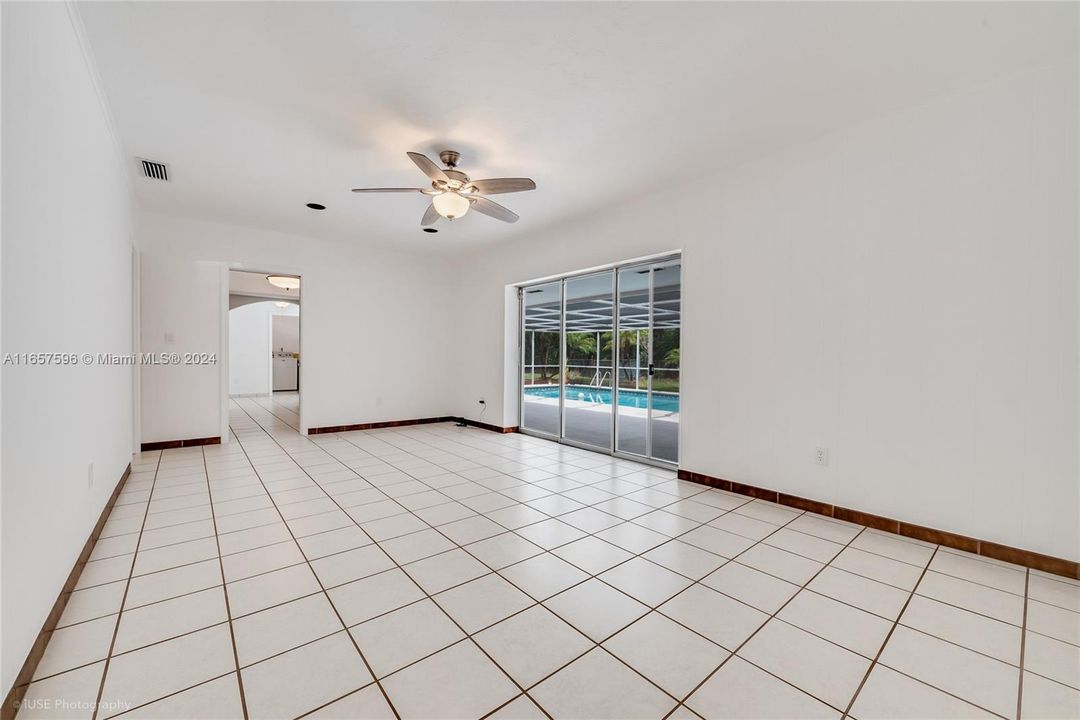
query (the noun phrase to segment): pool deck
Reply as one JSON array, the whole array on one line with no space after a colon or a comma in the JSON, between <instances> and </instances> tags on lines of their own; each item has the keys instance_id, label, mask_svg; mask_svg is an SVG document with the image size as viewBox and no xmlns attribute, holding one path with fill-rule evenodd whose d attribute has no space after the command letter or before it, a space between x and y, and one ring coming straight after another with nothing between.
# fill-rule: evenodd
<instances>
[{"instance_id":1,"label":"pool deck","mask_svg":"<svg viewBox=\"0 0 1080 720\"><path fill-rule=\"evenodd\" d=\"M568 400L565 404L567 439L604 449L610 448L611 413L609 405ZM558 399L525 396L523 406L523 428L557 436L559 430ZM617 445L619 451L644 455L645 448L646 411L638 408L619 406L619 435ZM673 462L678 462L678 413L658 413L654 411L653 424L653 457Z\"/></svg>"}]
</instances>

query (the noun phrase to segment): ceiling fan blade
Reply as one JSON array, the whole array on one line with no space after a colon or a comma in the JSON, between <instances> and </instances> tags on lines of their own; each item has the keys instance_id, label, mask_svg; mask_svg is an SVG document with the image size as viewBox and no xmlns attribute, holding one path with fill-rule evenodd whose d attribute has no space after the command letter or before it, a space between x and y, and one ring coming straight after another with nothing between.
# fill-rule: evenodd
<instances>
[{"instance_id":1,"label":"ceiling fan blade","mask_svg":"<svg viewBox=\"0 0 1080 720\"><path fill-rule=\"evenodd\" d=\"M473 209L481 213L505 222L510 223L516 222L519 218L517 214L497 203L486 198L472 195L469 199Z\"/></svg>"},{"instance_id":2,"label":"ceiling fan blade","mask_svg":"<svg viewBox=\"0 0 1080 720\"><path fill-rule=\"evenodd\" d=\"M362 193L395 193L418 192L423 192L424 189L420 188L354 188L351 192Z\"/></svg>"},{"instance_id":3,"label":"ceiling fan blade","mask_svg":"<svg viewBox=\"0 0 1080 720\"><path fill-rule=\"evenodd\" d=\"M536 189L536 184L531 178L495 178L471 181L471 185L475 187L479 193L486 195L527 191Z\"/></svg>"},{"instance_id":4,"label":"ceiling fan blade","mask_svg":"<svg viewBox=\"0 0 1080 720\"><path fill-rule=\"evenodd\" d=\"M430 204L422 217L420 224L423 226L433 225L441 216L436 209L433 203Z\"/></svg>"},{"instance_id":5,"label":"ceiling fan blade","mask_svg":"<svg viewBox=\"0 0 1080 720\"><path fill-rule=\"evenodd\" d=\"M439 166L431 160L422 154L414 152L407 152L407 154L413 161L431 180L436 181L448 182L449 178Z\"/></svg>"}]
</instances>

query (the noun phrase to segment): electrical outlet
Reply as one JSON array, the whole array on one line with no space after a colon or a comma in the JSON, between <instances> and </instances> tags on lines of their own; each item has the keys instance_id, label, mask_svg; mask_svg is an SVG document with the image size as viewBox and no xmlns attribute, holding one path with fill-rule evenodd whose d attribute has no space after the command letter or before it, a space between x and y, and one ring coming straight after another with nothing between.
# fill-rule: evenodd
<instances>
[{"instance_id":1,"label":"electrical outlet","mask_svg":"<svg viewBox=\"0 0 1080 720\"><path fill-rule=\"evenodd\" d=\"M816 464L822 466L828 466L828 448L822 447L816 447L814 458Z\"/></svg>"},{"instance_id":2,"label":"electrical outlet","mask_svg":"<svg viewBox=\"0 0 1080 720\"><path fill-rule=\"evenodd\" d=\"M94 463L91 462L88 466L88 476L87 474L88 482L88 488L93 488L94 484Z\"/></svg>"}]
</instances>

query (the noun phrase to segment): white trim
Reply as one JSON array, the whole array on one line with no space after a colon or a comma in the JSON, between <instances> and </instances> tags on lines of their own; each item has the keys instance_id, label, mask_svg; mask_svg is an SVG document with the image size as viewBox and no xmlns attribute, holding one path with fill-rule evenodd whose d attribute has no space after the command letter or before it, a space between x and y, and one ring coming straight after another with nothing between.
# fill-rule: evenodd
<instances>
[{"instance_id":1,"label":"white trim","mask_svg":"<svg viewBox=\"0 0 1080 720\"><path fill-rule=\"evenodd\" d=\"M132 306L132 352L137 356L141 351L141 254L133 244L131 248ZM141 363L133 363L132 371L132 452L139 452L141 448Z\"/></svg>"},{"instance_id":2,"label":"white trim","mask_svg":"<svg viewBox=\"0 0 1080 720\"><path fill-rule=\"evenodd\" d=\"M229 268L226 263L222 263L219 268L219 299L221 310L219 329L219 342L220 352L218 357L220 410L220 431L222 444L230 443L229 414L229 392L230 388L229 375L229 348L230 334L229 323Z\"/></svg>"}]
</instances>

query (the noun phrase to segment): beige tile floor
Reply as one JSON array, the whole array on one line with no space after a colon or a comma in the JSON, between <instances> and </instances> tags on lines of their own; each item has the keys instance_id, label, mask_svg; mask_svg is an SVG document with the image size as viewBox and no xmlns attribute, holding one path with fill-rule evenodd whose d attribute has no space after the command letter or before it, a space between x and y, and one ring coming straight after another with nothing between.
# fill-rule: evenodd
<instances>
[{"instance_id":1,"label":"beige tile floor","mask_svg":"<svg viewBox=\"0 0 1080 720\"><path fill-rule=\"evenodd\" d=\"M303 437L296 432L295 397L237 399L231 409L232 441L223 446L142 453L30 685L20 717L149 718L829 718L1080 718L1080 583L676 480L673 473L524 436L437 425Z\"/></svg>"}]
</instances>

